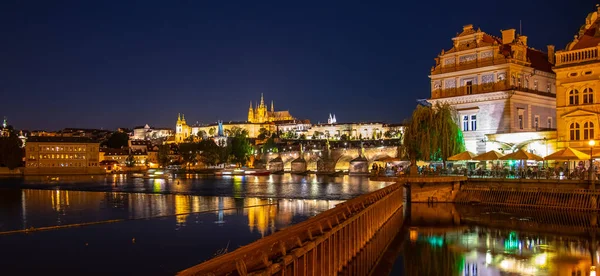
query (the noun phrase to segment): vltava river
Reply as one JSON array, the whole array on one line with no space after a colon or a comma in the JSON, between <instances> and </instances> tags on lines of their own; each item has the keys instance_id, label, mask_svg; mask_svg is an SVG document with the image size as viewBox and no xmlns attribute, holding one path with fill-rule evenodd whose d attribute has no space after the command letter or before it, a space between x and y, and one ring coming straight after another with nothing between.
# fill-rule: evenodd
<instances>
[{"instance_id":1,"label":"vltava river","mask_svg":"<svg viewBox=\"0 0 600 276\"><path fill-rule=\"evenodd\" d=\"M219 252L230 251L331 208L347 199L385 187L386 183L372 182L364 177L342 177L296 176L288 175L229 177L221 178L192 175L180 176L172 180L157 179L151 180L129 178L125 175L61 177L57 179L38 177L0 180L0 247L7 255L0 259L0 274L119 275L143 274L152 275L170 275L208 259Z\"/></svg>"},{"instance_id":2,"label":"vltava river","mask_svg":"<svg viewBox=\"0 0 600 276\"><path fill-rule=\"evenodd\" d=\"M443 204L430 205L426 204L412 204L411 218L404 221L407 228L403 235L404 240L398 250L399 254L390 275L405 275L492 276L509 275L556 276L591 275L591 267L599 263L598 228L592 226L597 220L597 214L589 213L545 210L527 210L515 208L505 208Z\"/></svg>"}]
</instances>

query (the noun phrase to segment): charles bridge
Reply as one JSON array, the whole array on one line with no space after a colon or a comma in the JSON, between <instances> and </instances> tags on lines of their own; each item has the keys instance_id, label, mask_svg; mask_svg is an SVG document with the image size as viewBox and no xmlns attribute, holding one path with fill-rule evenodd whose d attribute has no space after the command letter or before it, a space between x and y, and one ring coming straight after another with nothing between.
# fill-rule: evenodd
<instances>
[{"instance_id":1,"label":"charles bridge","mask_svg":"<svg viewBox=\"0 0 600 276\"><path fill-rule=\"evenodd\" d=\"M294 173L302 173L309 171L320 173L334 173L340 171L346 171L365 174L368 174L368 169L371 164L376 161L385 158L393 158L398 156L398 144L387 141L368 141L363 143L353 142L355 143L344 142L330 145L323 143L309 143L305 145L293 145L280 147L279 152L269 152L258 155L257 158L263 164L257 165L267 168L273 172L286 171L290 171ZM360 166L355 165L359 162ZM350 165L354 162L354 166Z\"/></svg>"}]
</instances>

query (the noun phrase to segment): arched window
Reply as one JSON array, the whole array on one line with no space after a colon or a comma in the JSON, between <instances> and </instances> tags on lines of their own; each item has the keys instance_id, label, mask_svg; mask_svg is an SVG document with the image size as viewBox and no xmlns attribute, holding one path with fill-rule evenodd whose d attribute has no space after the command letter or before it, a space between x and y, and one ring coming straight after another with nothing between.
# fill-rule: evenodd
<instances>
[{"instance_id":1,"label":"arched window","mask_svg":"<svg viewBox=\"0 0 600 276\"><path fill-rule=\"evenodd\" d=\"M593 90L590 88L585 88L583 92L583 103L586 104L590 104L594 103L594 99Z\"/></svg>"},{"instance_id":2,"label":"arched window","mask_svg":"<svg viewBox=\"0 0 600 276\"><path fill-rule=\"evenodd\" d=\"M583 132L584 140L593 139L594 139L594 126L593 122L585 122L583 128Z\"/></svg>"},{"instance_id":3,"label":"arched window","mask_svg":"<svg viewBox=\"0 0 600 276\"><path fill-rule=\"evenodd\" d=\"M579 91L575 89L574 89L569 92L569 105L578 105L579 103Z\"/></svg>"},{"instance_id":4,"label":"arched window","mask_svg":"<svg viewBox=\"0 0 600 276\"><path fill-rule=\"evenodd\" d=\"M580 140L580 127L579 123L571 123L570 128L570 140Z\"/></svg>"}]
</instances>

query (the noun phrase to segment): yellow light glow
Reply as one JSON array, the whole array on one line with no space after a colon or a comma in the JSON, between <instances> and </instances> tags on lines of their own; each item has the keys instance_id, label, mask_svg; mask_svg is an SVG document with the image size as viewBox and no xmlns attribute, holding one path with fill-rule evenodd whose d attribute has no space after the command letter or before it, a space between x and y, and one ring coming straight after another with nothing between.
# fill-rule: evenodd
<instances>
[{"instance_id":1,"label":"yellow light glow","mask_svg":"<svg viewBox=\"0 0 600 276\"><path fill-rule=\"evenodd\" d=\"M535 256L535 258L534 260L536 265L541 266L542 266L546 265L547 261L547 253L542 253L542 254Z\"/></svg>"},{"instance_id":2,"label":"yellow light glow","mask_svg":"<svg viewBox=\"0 0 600 276\"><path fill-rule=\"evenodd\" d=\"M590 146L594 146L595 145L595 141L594 140L590 140L589 143Z\"/></svg>"}]
</instances>

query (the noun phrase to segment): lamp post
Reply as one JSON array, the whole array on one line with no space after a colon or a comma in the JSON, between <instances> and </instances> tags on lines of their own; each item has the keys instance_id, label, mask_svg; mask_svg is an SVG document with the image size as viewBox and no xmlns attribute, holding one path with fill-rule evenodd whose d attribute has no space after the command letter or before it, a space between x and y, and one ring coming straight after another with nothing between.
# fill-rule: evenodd
<instances>
[{"instance_id":1,"label":"lamp post","mask_svg":"<svg viewBox=\"0 0 600 276\"><path fill-rule=\"evenodd\" d=\"M595 141L593 139L589 141L590 151L590 156L589 173L590 189L595 190L595 180L594 182L592 178L593 174L593 146L595 145Z\"/></svg>"}]
</instances>

